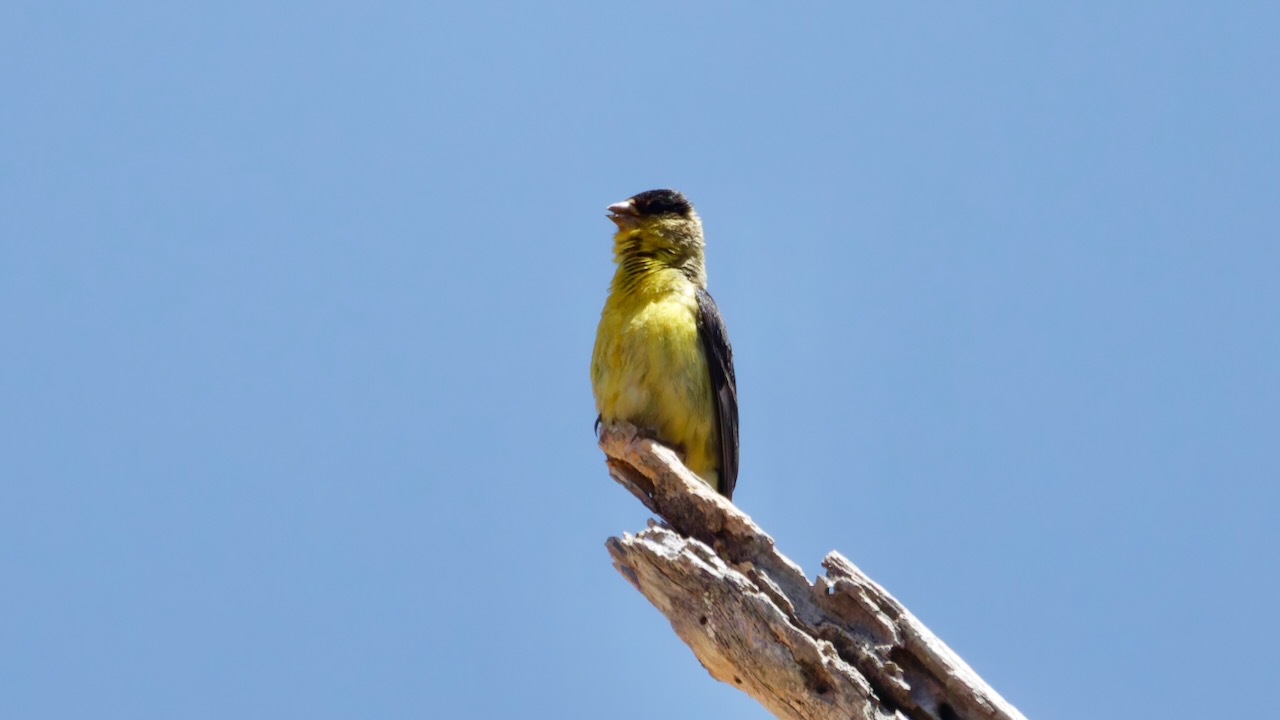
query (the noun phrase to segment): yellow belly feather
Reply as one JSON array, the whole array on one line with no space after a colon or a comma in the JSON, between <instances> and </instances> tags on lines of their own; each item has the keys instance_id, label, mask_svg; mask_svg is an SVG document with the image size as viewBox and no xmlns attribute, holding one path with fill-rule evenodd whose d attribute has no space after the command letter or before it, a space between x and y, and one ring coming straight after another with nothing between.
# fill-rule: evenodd
<instances>
[{"instance_id":1,"label":"yellow belly feather","mask_svg":"<svg viewBox=\"0 0 1280 720\"><path fill-rule=\"evenodd\" d=\"M662 271L624 291L615 288L606 302L598 330L592 364L592 382L598 411L604 420L626 420L683 455L688 468L716 488L718 479L719 447L710 379L704 350L698 332L695 286L677 274Z\"/></svg>"}]
</instances>

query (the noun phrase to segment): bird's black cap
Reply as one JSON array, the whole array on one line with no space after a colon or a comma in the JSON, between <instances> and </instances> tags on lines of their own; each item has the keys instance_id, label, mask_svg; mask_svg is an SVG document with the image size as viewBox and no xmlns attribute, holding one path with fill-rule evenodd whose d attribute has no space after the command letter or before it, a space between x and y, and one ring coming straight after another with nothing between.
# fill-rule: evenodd
<instances>
[{"instance_id":1,"label":"bird's black cap","mask_svg":"<svg viewBox=\"0 0 1280 720\"><path fill-rule=\"evenodd\" d=\"M688 215L692 209L692 205L680 192L669 189L656 189L639 193L631 198L637 213L642 216L651 216L667 214Z\"/></svg>"}]
</instances>

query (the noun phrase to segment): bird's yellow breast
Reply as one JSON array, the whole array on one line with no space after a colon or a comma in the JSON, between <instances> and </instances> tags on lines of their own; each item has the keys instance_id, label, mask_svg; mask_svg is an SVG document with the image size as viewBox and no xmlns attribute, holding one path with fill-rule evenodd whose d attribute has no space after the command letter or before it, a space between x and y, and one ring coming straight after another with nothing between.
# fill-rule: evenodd
<instances>
[{"instance_id":1,"label":"bird's yellow breast","mask_svg":"<svg viewBox=\"0 0 1280 720\"><path fill-rule=\"evenodd\" d=\"M698 327L698 310L695 285L676 270L656 270L623 287L615 284L602 313L594 349L591 374L597 409L604 420L626 420L683 455L687 466L716 488L719 443L708 367Z\"/></svg>"}]
</instances>

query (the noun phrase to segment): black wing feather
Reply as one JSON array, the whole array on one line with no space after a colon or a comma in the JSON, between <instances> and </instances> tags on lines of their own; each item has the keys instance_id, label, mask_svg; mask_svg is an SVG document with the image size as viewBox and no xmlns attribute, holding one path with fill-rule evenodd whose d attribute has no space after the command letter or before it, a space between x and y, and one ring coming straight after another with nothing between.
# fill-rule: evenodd
<instances>
[{"instance_id":1,"label":"black wing feather","mask_svg":"<svg viewBox=\"0 0 1280 720\"><path fill-rule=\"evenodd\" d=\"M699 313L699 333L704 349L709 369L720 441L720 451L719 492L731 500L737 480L739 457L739 430L737 394L732 352L723 320L715 302L706 290L699 288L696 294Z\"/></svg>"}]
</instances>

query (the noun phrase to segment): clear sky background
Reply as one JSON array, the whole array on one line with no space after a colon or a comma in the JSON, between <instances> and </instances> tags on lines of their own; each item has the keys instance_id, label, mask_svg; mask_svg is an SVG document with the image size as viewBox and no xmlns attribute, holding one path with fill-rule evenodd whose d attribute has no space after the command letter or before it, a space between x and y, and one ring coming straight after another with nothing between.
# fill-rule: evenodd
<instances>
[{"instance_id":1,"label":"clear sky background","mask_svg":"<svg viewBox=\"0 0 1280 720\"><path fill-rule=\"evenodd\" d=\"M645 525L646 511L608 478L593 438L588 356L612 267L606 205L654 186L683 189L705 218L711 283L736 349L743 461L736 500L812 575L826 551L837 548L888 588L1032 719L1274 715L1280 546L1280 243L1280 10L1262 3L881 4L754 8L742 3L61 3L18 0L0 5L0 580L0 718L767 718L751 699L709 678L663 620L610 566L604 539Z\"/></svg>"}]
</instances>

